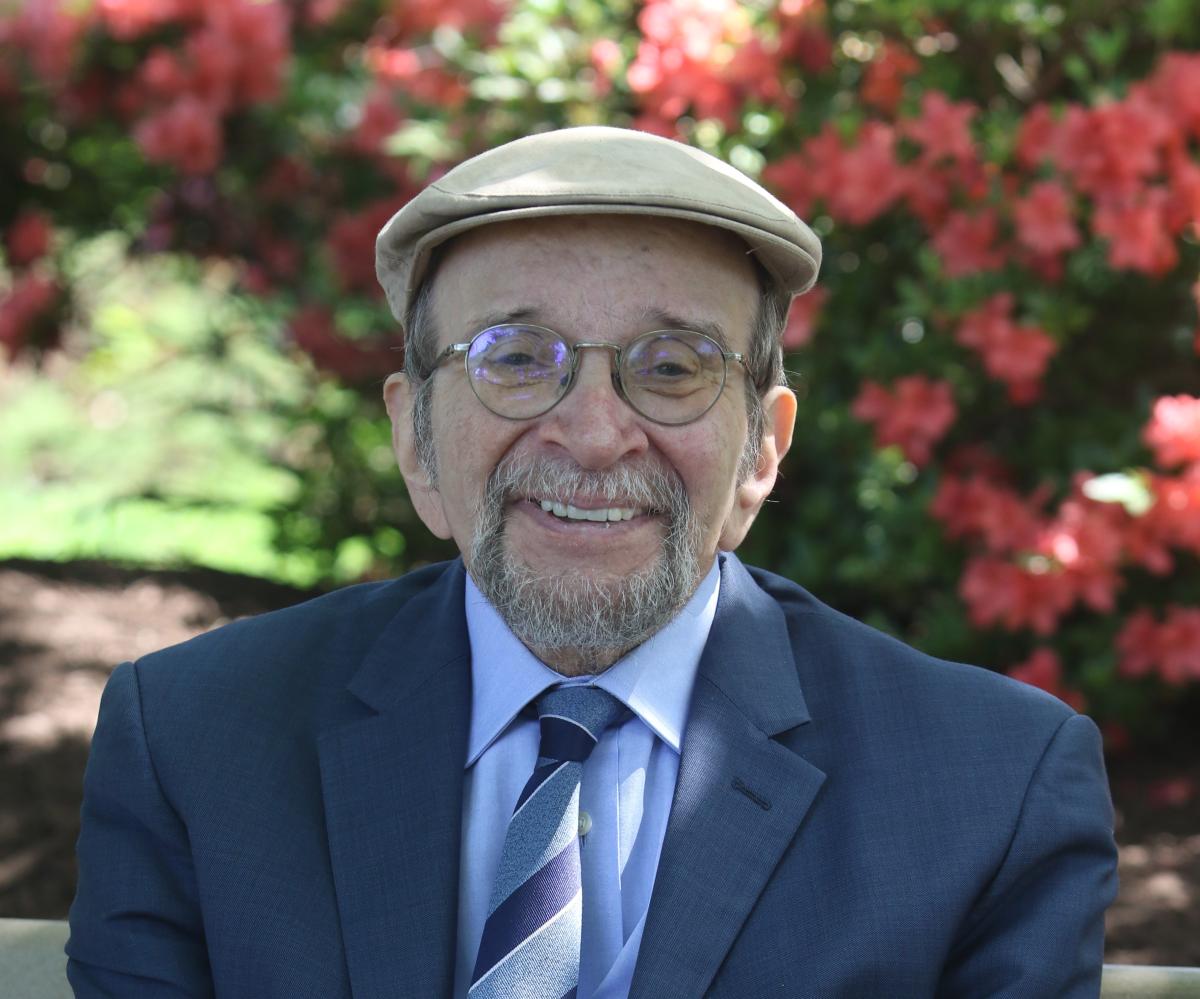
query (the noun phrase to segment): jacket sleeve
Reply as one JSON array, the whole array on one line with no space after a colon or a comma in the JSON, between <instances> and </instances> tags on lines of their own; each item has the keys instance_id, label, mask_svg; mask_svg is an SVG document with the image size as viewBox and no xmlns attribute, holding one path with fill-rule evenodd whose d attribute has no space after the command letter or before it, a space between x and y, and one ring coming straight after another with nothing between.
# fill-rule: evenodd
<instances>
[{"instance_id":1,"label":"jacket sleeve","mask_svg":"<svg viewBox=\"0 0 1200 999\"><path fill-rule=\"evenodd\" d=\"M97 997L147 999L213 996L213 988L186 826L168 800L157 778L146 731L137 666L127 662L115 670L104 691L85 777L80 836L77 846L79 880L69 919L68 977L78 999Z\"/></svg>"},{"instance_id":2,"label":"jacket sleeve","mask_svg":"<svg viewBox=\"0 0 1200 999\"><path fill-rule=\"evenodd\" d=\"M1097 727L1086 716L1072 715L1055 732L1030 778L1007 854L964 925L942 974L939 997L1011 997L1015 999L1081 999L1099 996L1103 956L1104 912L1117 893L1117 851L1113 836L1113 816Z\"/></svg>"}]
</instances>

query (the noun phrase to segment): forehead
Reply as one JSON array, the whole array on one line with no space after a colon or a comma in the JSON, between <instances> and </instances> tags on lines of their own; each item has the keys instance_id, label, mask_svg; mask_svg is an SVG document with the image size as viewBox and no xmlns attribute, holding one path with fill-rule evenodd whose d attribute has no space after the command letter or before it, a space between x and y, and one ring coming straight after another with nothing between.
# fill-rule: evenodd
<instances>
[{"instance_id":1,"label":"forehead","mask_svg":"<svg viewBox=\"0 0 1200 999\"><path fill-rule=\"evenodd\" d=\"M587 324L590 336L615 336L639 330L652 315L694 316L697 323L724 325L736 340L748 334L759 296L759 279L747 245L736 236L718 228L684 220L615 215L609 216L567 216L489 224L455 239L442 250L433 291L433 306L444 336L458 338L486 325L485 318L516 317L573 332L564 327Z\"/></svg>"}]
</instances>

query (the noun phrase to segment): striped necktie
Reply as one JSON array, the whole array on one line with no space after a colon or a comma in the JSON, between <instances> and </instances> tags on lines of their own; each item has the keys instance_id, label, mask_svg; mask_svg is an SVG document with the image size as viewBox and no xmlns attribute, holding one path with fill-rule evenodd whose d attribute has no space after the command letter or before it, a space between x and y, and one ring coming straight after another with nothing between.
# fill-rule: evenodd
<instances>
[{"instance_id":1,"label":"striped necktie","mask_svg":"<svg viewBox=\"0 0 1200 999\"><path fill-rule=\"evenodd\" d=\"M578 981L582 920L582 896L579 827L579 794L583 765L605 729L625 710L622 704L604 690L590 686L560 686L549 689L536 702L540 725L539 756L533 774L522 791L509 823L468 995L473 999L574 999Z\"/></svg>"}]
</instances>

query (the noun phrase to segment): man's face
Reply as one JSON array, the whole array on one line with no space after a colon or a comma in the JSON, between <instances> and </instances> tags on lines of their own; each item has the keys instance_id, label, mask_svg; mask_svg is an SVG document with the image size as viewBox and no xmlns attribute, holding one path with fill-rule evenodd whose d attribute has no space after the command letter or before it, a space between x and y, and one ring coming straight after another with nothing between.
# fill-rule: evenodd
<instances>
[{"instance_id":1,"label":"man's face","mask_svg":"<svg viewBox=\"0 0 1200 999\"><path fill-rule=\"evenodd\" d=\"M746 441L748 385L740 365L730 361L728 383L715 405L695 423L661 426L637 414L617 395L611 380L612 352L584 350L572 390L549 413L516 422L492 414L474 397L462 364L448 363L434 375L432 426L437 465L436 485L429 485L412 452L409 393L403 377L392 376L386 393L402 468L421 517L437 535L453 537L482 591L496 602L483 576L498 571L516 573L517 603L547 602L567 589L580 599L562 607L560 616L577 617L584 608L615 596L614 612L623 617L644 613L647 591L630 592L631 582L663 575L664 566L685 579L672 581L674 596L661 596L654 631L687 599L721 547L737 547L773 480L779 449L772 447L764 468L739 486L736 469ZM628 342L641 333L666 327L722 330L727 350L746 351L758 304L758 285L744 249L735 238L699 224L633 217L564 217L489 225L457 239L445 252L434 284L433 311L441 348L495 324L516 320L547 327L574 341ZM542 499L582 510L616 507L637 510L633 518L602 522L564 517L543 509ZM790 435L791 395L781 388L768 393L768 437L774 437L780 397Z\"/></svg>"}]
</instances>

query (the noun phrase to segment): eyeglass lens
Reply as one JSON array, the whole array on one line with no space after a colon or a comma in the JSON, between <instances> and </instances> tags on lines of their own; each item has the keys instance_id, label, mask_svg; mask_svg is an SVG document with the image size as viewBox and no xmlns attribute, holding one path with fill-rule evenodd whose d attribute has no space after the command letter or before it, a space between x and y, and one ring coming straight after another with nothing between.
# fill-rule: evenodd
<instances>
[{"instance_id":1,"label":"eyeglass lens","mask_svg":"<svg viewBox=\"0 0 1200 999\"><path fill-rule=\"evenodd\" d=\"M632 341L622 352L618 377L626 399L635 410L653 421L669 424L687 423L701 416L718 398L725 382L725 359L719 345L703 334L683 329L648 332ZM503 325L484 330L472 340L466 356L467 371L474 391L482 403L495 414L514 419L530 418L548 411L566 394L572 379L572 348L559 334L542 328L520 325Z\"/></svg>"}]
</instances>

